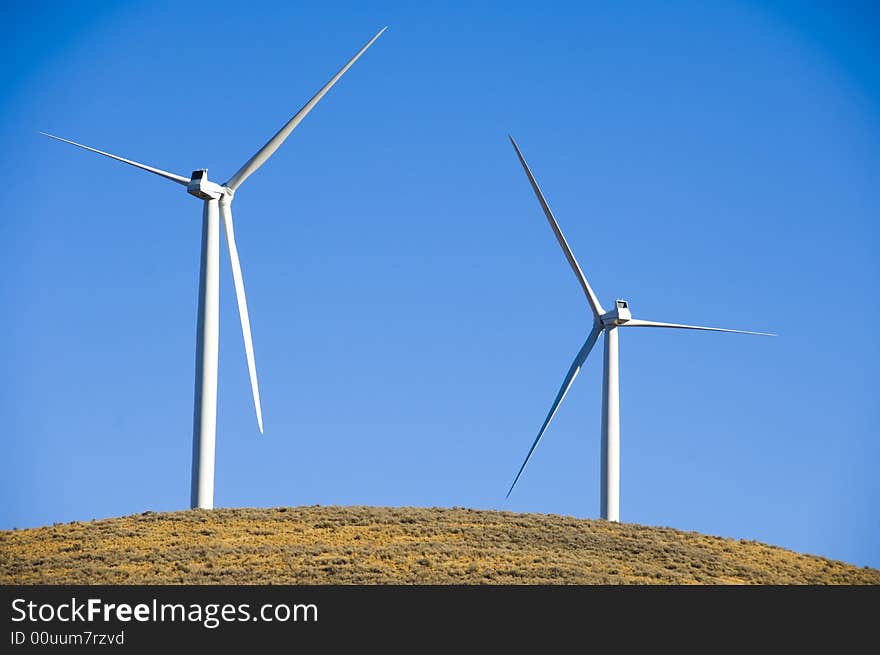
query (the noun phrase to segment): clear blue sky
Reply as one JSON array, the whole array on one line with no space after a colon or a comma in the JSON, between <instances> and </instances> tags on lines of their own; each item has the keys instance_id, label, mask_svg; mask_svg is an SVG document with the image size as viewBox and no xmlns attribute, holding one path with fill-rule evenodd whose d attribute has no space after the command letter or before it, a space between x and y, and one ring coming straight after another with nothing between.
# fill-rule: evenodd
<instances>
[{"instance_id":1,"label":"clear blue sky","mask_svg":"<svg viewBox=\"0 0 880 655\"><path fill-rule=\"evenodd\" d=\"M622 520L763 541L864 565L880 566L880 408L877 401L880 178L880 14L869 4L743 2L494 4L352 3L24 3L7 9L0 61L0 244L2 260L0 347L5 379L0 392L0 529L188 507L201 204L175 184L37 135L46 130L185 175L201 166L223 182L381 26L390 28L236 196L236 220L264 403L266 435L258 437L228 264L223 254L216 504L221 507L338 504L461 506L595 517L598 513L601 349L593 354L508 502L504 495L590 325L590 313L505 136L514 133L601 301L624 297L643 318L779 332L777 339L706 333L636 330L621 333Z\"/></svg>"}]
</instances>

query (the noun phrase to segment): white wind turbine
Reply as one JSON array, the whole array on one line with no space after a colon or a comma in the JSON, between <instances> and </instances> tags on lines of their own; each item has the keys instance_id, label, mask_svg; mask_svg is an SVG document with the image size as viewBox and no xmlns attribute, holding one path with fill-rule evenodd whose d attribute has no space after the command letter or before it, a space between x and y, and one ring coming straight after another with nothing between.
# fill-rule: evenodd
<instances>
[{"instance_id":1,"label":"white wind turbine","mask_svg":"<svg viewBox=\"0 0 880 655\"><path fill-rule=\"evenodd\" d=\"M600 335L605 333L604 356L601 453L600 517L612 521L619 521L619 451L620 436L618 355L618 327L642 327L671 328L725 332L766 336L777 336L767 333L679 324L633 319L627 301L617 299L611 311L606 312L585 277L522 154L513 138L509 136L516 153L557 239L585 294L593 315L593 325L588 337L576 356L549 411L507 494L508 498L521 474Z\"/></svg>"},{"instance_id":2,"label":"white wind turbine","mask_svg":"<svg viewBox=\"0 0 880 655\"><path fill-rule=\"evenodd\" d=\"M219 220L222 219L229 254L258 426L262 435L263 423L249 318L240 263L234 236L231 204L238 187L265 163L327 92L387 28L383 28L369 41L258 151L223 186L207 179L207 169L197 170L188 178L127 159L43 132L47 136L134 166L183 185L189 193L203 201L201 255L197 329L191 500L191 507L213 509L214 471L217 404L217 382L219 334Z\"/></svg>"}]
</instances>

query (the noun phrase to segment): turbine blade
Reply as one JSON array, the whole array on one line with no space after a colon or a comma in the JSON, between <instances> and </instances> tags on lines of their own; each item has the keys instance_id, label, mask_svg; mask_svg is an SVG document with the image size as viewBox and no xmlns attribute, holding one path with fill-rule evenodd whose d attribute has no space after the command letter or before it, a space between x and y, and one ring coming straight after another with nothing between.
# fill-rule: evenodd
<instances>
[{"instance_id":1,"label":"turbine blade","mask_svg":"<svg viewBox=\"0 0 880 655\"><path fill-rule=\"evenodd\" d=\"M44 132L39 133L50 138L73 145L80 148L105 156L155 174L183 185L187 186L190 180L189 178L178 175L153 167L143 164L106 152L63 138Z\"/></svg>"},{"instance_id":2,"label":"turbine blade","mask_svg":"<svg viewBox=\"0 0 880 655\"><path fill-rule=\"evenodd\" d=\"M602 330L601 324L597 323L580 350L575 357L573 362L551 407L549 412L523 462L505 497L509 497L538 444L574 381L595 343Z\"/></svg>"},{"instance_id":3,"label":"turbine blade","mask_svg":"<svg viewBox=\"0 0 880 655\"><path fill-rule=\"evenodd\" d=\"M646 327L667 328L686 329L706 331L713 331L764 336L778 336L778 334L712 327L690 325L631 319L618 327Z\"/></svg>"},{"instance_id":4,"label":"turbine blade","mask_svg":"<svg viewBox=\"0 0 880 655\"><path fill-rule=\"evenodd\" d=\"M523 168L540 203L554 233L568 261L583 289L594 315L597 319L605 313L602 307L587 280L564 236L546 200L513 137L508 135Z\"/></svg>"},{"instance_id":5,"label":"turbine blade","mask_svg":"<svg viewBox=\"0 0 880 655\"><path fill-rule=\"evenodd\" d=\"M341 69L318 91L316 95L303 106L265 145L242 166L225 185L234 191L252 174L264 164L281 145L296 127L342 76L380 36L388 27L384 27L351 58L345 66Z\"/></svg>"},{"instance_id":6,"label":"turbine blade","mask_svg":"<svg viewBox=\"0 0 880 655\"><path fill-rule=\"evenodd\" d=\"M220 208L229 254L245 349L255 409L260 433L263 434L263 424L258 384L250 325L242 273L234 233L233 221L230 204L221 200Z\"/></svg>"}]
</instances>

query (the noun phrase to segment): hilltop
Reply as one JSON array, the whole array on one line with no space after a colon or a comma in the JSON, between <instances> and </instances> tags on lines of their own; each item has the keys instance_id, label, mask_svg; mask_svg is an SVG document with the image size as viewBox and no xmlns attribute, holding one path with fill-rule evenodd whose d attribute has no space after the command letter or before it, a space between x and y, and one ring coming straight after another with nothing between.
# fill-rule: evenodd
<instances>
[{"instance_id":1,"label":"hilltop","mask_svg":"<svg viewBox=\"0 0 880 655\"><path fill-rule=\"evenodd\" d=\"M314 506L157 513L0 532L0 584L341 584L364 583L440 584L605 583L688 584L880 584L880 572L752 541L728 539L672 529L547 515L461 509Z\"/></svg>"}]
</instances>

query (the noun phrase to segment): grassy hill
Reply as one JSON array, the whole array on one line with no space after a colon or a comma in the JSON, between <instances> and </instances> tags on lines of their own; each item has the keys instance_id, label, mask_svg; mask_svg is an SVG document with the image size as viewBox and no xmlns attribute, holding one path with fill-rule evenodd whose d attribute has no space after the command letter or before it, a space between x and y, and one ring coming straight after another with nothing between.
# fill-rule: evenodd
<instances>
[{"instance_id":1,"label":"grassy hill","mask_svg":"<svg viewBox=\"0 0 880 655\"><path fill-rule=\"evenodd\" d=\"M316 507L198 510L159 514L150 512L134 516L0 532L0 583L157 584L285 584L416 583L445 584L597 583L848 584L880 584L880 572L751 541L740 541L669 529L547 515L440 508Z\"/></svg>"}]
</instances>

